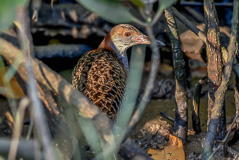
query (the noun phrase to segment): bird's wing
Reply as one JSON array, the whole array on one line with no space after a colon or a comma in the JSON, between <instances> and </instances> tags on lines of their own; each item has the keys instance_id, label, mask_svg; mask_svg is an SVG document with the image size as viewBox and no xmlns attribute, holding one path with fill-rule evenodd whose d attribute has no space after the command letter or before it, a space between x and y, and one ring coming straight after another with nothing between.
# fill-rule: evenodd
<instances>
[{"instance_id":1,"label":"bird's wing","mask_svg":"<svg viewBox=\"0 0 239 160\"><path fill-rule=\"evenodd\" d=\"M74 69L78 71L73 74L73 85L76 84L79 88L75 87L85 94L95 104L103 111L107 113L110 118L114 118L118 110L124 94L126 86L127 72L125 68L122 64L112 52L108 50L97 50L93 53L89 53L93 55L88 55L86 60L83 56L82 62L79 62L78 68ZM74 75L78 75L79 77L74 79ZM76 81L76 79L80 80L77 82ZM95 53L100 52L97 54Z\"/></svg>"},{"instance_id":2,"label":"bird's wing","mask_svg":"<svg viewBox=\"0 0 239 160\"><path fill-rule=\"evenodd\" d=\"M87 75L90 68L94 59L92 54L94 54L94 52L90 51L86 53L79 59L79 60L73 71L72 76L72 84L74 88L82 92L84 92L85 88L86 81L87 79Z\"/></svg>"}]
</instances>

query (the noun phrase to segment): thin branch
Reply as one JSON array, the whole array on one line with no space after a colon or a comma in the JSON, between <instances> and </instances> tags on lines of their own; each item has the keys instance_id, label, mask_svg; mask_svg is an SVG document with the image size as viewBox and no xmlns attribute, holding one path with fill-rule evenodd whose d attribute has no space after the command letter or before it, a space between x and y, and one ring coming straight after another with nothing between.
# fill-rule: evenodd
<instances>
[{"instance_id":1,"label":"thin branch","mask_svg":"<svg viewBox=\"0 0 239 160\"><path fill-rule=\"evenodd\" d=\"M173 122L175 121L172 117L168 116L165 112L160 112L161 115L167 119Z\"/></svg>"},{"instance_id":2,"label":"thin branch","mask_svg":"<svg viewBox=\"0 0 239 160\"><path fill-rule=\"evenodd\" d=\"M207 38L208 42L206 46L207 56L208 61L207 64L207 68L209 83L208 81L209 86L208 93L208 123L210 123L211 119L212 109L213 111L215 100L215 93L218 89L221 84L222 80L222 64L223 66L222 59L222 53L220 39L220 34L218 18L215 8L214 1L212 0L204 0L204 14L205 18L206 30ZM219 126L217 130L219 133L217 137L217 139L222 139L225 135L225 129L226 131L225 122L225 109L222 109L220 114L221 114L220 122ZM212 138L210 142L211 143L213 143ZM222 107L225 108L225 105ZM223 104L225 104L224 101Z\"/></svg>"},{"instance_id":3,"label":"thin branch","mask_svg":"<svg viewBox=\"0 0 239 160\"><path fill-rule=\"evenodd\" d=\"M185 143L187 140L188 120L188 114L187 93L186 83L185 62L182 53L181 54L181 49L178 31L177 30L177 25L174 17L172 8L171 7L165 10L165 15L167 22L169 30L169 35L172 47L173 61L173 65L175 74L176 86L175 96L176 102L176 108L175 113L174 128L176 132L176 136L180 138Z\"/></svg>"},{"instance_id":4,"label":"thin branch","mask_svg":"<svg viewBox=\"0 0 239 160\"><path fill-rule=\"evenodd\" d=\"M88 45L84 45L82 44L78 45L68 44L52 44L54 45L40 46L36 46L34 47L35 57L38 58L45 58L60 57L62 58L67 57L71 57L69 58L75 57L79 57L83 55L85 53L91 49Z\"/></svg>"},{"instance_id":5,"label":"thin branch","mask_svg":"<svg viewBox=\"0 0 239 160\"><path fill-rule=\"evenodd\" d=\"M207 40L205 33L199 29L190 21L184 16L179 12L178 11L176 8L172 7L173 13L178 20L179 20L193 32L206 44L208 43Z\"/></svg>"},{"instance_id":6,"label":"thin branch","mask_svg":"<svg viewBox=\"0 0 239 160\"><path fill-rule=\"evenodd\" d=\"M31 140L19 140L16 155L17 158L21 158L19 157L26 159L34 159L35 157L34 147L34 143L38 143ZM0 138L0 154L3 155L3 156L8 154L10 150L10 145L16 142L12 142L12 139L2 138ZM44 157L44 156L41 152L41 156Z\"/></svg>"},{"instance_id":7,"label":"thin branch","mask_svg":"<svg viewBox=\"0 0 239 160\"><path fill-rule=\"evenodd\" d=\"M150 23L149 25L153 26L158 20L162 14L164 10L162 10L160 5L160 1L158 1L158 6L159 6L157 11L153 18L153 19Z\"/></svg>"},{"instance_id":8,"label":"thin branch","mask_svg":"<svg viewBox=\"0 0 239 160\"><path fill-rule=\"evenodd\" d=\"M22 48L25 53L26 61L25 66L28 73L27 75L28 79L29 86L28 89L28 94L31 100L34 120L35 121L40 138L43 144L47 159L55 160L55 157L54 150L51 144L51 140L49 132L49 128L46 125L45 116L40 102L37 93L37 89L32 67L32 64L31 55L34 55L32 39L30 32L30 20L27 13L27 9L23 8L19 8L18 11L18 19L21 25L21 32L19 32L21 43Z\"/></svg>"},{"instance_id":9,"label":"thin branch","mask_svg":"<svg viewBox=\"0 0 239 160\"><path fill-rule=\"evenodd\" d=\"M220 144L218 146L209 157L208 160L211 160L213 157L217 152L226 142L228 138L230 133L231 133L233 127L236 122L237 118L238 118L239 114L236 114L236 115L230 127L230 128L227 133L225 137L221 142L220 140Z\"/></svg>"},{"instance_id":10,"label":"thin branch","mask_svg":"<svg viewBox=\"0 0 239 160\"><path fill-rule=\"evenodd\" d=\"M33 18L30 18L34 21L38 21L39 9L40 9L42 4L42 0L32 0L31 3L31 8L33 11L33 15L31 17Z\"/></svg>"},{"instance_id":11,"label":"thin branch","mask_svg":"<svg viewBox=\"0 0 239 160\"><path fill-rule=\"evenodd\" d=\"M25 98L22 98L19 104L18 110L17 111L15 120L14 125L13 131L11 144L10 149L8 156L8 159L12 160L16 159L16 155L18 146L19 140L21 136L21 134L23 123L25 112L26 108L27 108L30 102L28 98L27 97L23 97Z\"/></svg>"},{"instance_id":12,"label":"thin branch","mask_svg":"<svg viewBox=\"0 0 239 160\"><path fill-rule=\"evenodd\" d=\"M193 107L192 112L193 110L192 117L193 128L196 133L200 133L201 132L200 121L199 113L200 105L200 99L201 89L204 82L205 84L205 82L207 78L205 76L204 78L200 80L196 83L193 97Z\"/></svg>"},{"instance_id":13,"label":"thin branch","mask_svg":"<svg viewBox=\"0 0 239 160\"><path fill-rule=\"evenodd\" d=\"M235 92L235 102L236 110L236 114L239 114L239 77L236 77ZM237 125L237 131L239 128L239 116L236 121Z\"/></svg>"}]
</instances>

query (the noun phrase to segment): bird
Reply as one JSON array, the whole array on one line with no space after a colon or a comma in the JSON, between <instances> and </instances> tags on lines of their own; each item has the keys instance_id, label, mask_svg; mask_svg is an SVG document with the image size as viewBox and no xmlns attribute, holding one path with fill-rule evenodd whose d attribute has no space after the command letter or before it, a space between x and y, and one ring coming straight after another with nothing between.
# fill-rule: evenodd
<instances>
[{"instance_id":1,"label":"bird","mask_svg":"<svg viewBox=\"0 0 239 160\"><path fill-rule=\"evenodd\" d=\"M129 24L119 24L112 28L110 32L105 36L103 40L100 44L97 49L94 49L87 52L80 58L72 73L72 83L73 87L83 93L92 102L108 115L109 119L115 119L117 113L120 107L121 101L124 99L125 95L127 76L129 71L129 67L127 55L127 49L133 46L140 44L151 44L147 36L142 33L136 28Z\"/></svg>"}]
</instances>

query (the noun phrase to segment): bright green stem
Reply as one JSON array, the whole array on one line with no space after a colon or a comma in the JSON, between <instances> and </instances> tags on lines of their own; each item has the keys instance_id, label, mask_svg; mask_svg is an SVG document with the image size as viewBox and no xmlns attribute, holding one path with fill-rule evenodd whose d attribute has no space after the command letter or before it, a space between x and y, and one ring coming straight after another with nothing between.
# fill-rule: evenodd
<instances>
[{"instance_id":1,"label":"bright green stem","mask_svg":"<svg viewBox=\"0 0 239 160\"><path fill-rule=\"evenodd\" d=\"M134 47L133 46L130 64L130 69L128 78L127 83L126 99L122 102L121 108L117 116L115 124L113 127L113 132L115 136L116 142L117 147L119 147L122 141L127 130L127 127L130 119L134 110L139 90L141 82L142 75L144 62L145 52L145 45L138 45Z\"/></svg>"}]
</instances>

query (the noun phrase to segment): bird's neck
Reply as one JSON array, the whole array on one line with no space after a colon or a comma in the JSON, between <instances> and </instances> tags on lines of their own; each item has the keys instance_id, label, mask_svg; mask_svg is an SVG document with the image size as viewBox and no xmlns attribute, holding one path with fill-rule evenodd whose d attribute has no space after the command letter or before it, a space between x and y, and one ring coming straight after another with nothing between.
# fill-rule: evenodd
<instances>
[{"instance_id":1,"label":"bird's neck","mask_svg":"<svg viewBox=\"0 0 239 160\"><path fill-rule=\"evenodd\" d=\"M118 49L117 48L114 44L109 34L108 34L101 43L98 48L102 48L111 50L112 52L116 53L117 56L124 65L127 70L128 71L129 71L129 67L127 55L126 51L121 51Z\"/></svg>"}]
</instances>

